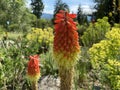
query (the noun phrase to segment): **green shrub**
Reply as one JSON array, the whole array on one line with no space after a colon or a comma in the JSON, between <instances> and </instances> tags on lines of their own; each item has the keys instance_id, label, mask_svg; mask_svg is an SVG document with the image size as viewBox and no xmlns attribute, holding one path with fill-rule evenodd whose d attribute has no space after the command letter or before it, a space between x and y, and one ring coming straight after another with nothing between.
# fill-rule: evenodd
<instances>
[{"instance_id":1,"label":"green shrub","mask_svg":"<svg viewBox=\"0 0 120 90\"><path fill-rule=\"evenodd\" d=\"M84 32L87 30L88 26L87 24L83 24L85 25L80 25L76 26L78 27L78 34L80 38L79 37L79 42L82 47L83 45L81 38L82 37Z\"/></svg>"},{"instance_id":2,"label":"green shrub","mask_svg":"<svg viewBox=\"0 0 120 90\"><path fill-rule=\"evenodd\" d=\"M119 90L120 88L120 28L113 28L111 31L107 32L105 36L106 36L106 39L101 41L98 43L93 45L92 48L89 49L89 52L92 65L98 75L98 77L102 83L103 82L105 84L106 84L113 90Z\"/></svg>"},{"instance_id":3,"label":"green shrub","mask_svg":"<svg viewBox=\"0 0 120 90\"><path fill-rule=\"evenodd\" d=\"M87 87L87 89L90 89L88 87L91 87L87 84L89 83L88 80L88 74L91 69L91 66L88 53L87 52L89 48L87 47L81 47L80 59L76 65L75 68L75 77L74 84L75 82L75 87L79 87L78 86L83 88ZM78 90L80 89L76 89L74 90Z\"/></svg>"},{"instance_id":4,"label":"green shrub","mask_svg":"<svg viewBox=\"0 0 120 90\"><path fill-rule=\"evenodd\" d=\"M0 90L26 90L27 87L27 90L30 88L29 85L29 83L26 78L26 74L27 60L30 58L27 58L31 55L34 55L38 53L39 47L39 43L33 42L35 41L31 42L28 42L28 40L22 36L20 37L19 37L15 39L15 38L11 40L6 40L2 41L1 39L0 54Z\"/></svg>"},{"instance_id":5,"label":"green shrub","mask_svg":"<svg viewBox=\"0 0 120 90\"><path fill-rule=\"evenodd\" d=\"M119 28L120 28L120 24L115 23L114 26L114 27Z\"/></svg>"},{"instance_id":6,"label":"green shrub","mask_svg":"<svg viewBox=\"0 0 120 90\"><path fill-rule=\"evenodd\" d=\"M33 27L42 28L43 29L48 27L52 27L53 25L52 26L52 22L53 21L44 19L40 18L42 19L37 19L34 21L33 22Z\"/></svg>"},{"instance_id":7,"label":"green shrub","mask_svg":"<svg viewBox=\"0 0 120 90\"><path fill-rule=\"evenodd\" d=\"M27 34L26 37L28 41L28 45L33 45L34 47L38 47L38 51L39 53L46 52L48 49L51 44L52 46L54 36L53 33L53 29L49 27L44 29L38 28L33 28L32 31ZM36 43L37 46L35 46Z\"/></svg>"},{"instance_id":8,"label":"green shrub","mask_svg":"<svg viewBox=\"0 0 120 90\"><path fill-rule=\"evenodd\" d=\"M25 82L26 82L25 79L25 72L26 58L25 60L23 53L21 52L23 52L20 47L16 46L17 45L19 44L14 44L15 46L9 44L9 47L8 48L4 47L3 46L0 50L0 89L3 90L22 90L22 88Z\"/></svg>"},{"instance_id":9,"label":"green shrub","mask_svg":"<svg viewBox=\"0 0 120 90\"><path fill-rule=\"evenodd\" d=\"M105 17L102 19L98 19L96 23L93 24L92 22L90 25L84 33L82 37L81 38L84 45L85 46L89 46L90 47L95 43L97 43L101 40L105 38L105 33L109 31L110 29L110 24L108 23L108 19L109 18Z\"/></svg>"},{"instance_id":10,"label":"green shrub","mask_svg":"<svg viewBox=\"0 0 120 90\"><path fill-rule=\"evenodd\" d=\"M3 33L5 29L4 29L2 25L0 25L0 34Z\"/></svg>"},{"instance_id":11,"label":"green shrub","mask_svg":"<svg viewBox=\"0 0 120 90\"><path fill-rule=\"evenodd\" d=\"M58 77L58 68L56 64L53 59L53 53L52 55L53 51L50 47L49 50L49 51L45 53L42 53L40 56L41 61L40 59L41 67L41 72L42 76L47 75L52 75L56 77L57 75Z\"/></svg>"}]
</instances>

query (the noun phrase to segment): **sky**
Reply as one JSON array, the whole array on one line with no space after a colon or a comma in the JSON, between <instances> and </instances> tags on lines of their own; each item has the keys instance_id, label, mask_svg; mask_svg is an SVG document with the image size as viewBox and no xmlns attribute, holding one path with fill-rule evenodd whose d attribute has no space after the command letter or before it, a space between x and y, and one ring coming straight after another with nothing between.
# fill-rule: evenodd
<instances>
[{"instance_id":1,"label":"sky","mask_svg":"<svg viewBox=\"0 0 120 90\"><path fill-rule=\"evenodd\" d=\"M61 0L68 5L70 9L70 12L77 13L77 12L78 7L80 4L83 11L83 13L87 14L91 14L94 10L95 11L93 8L95 4L93 1L94 0ZM57 0L42 0L45 6L44 9L43 13L53 14L54 8L56 1ZM28 2L29 4L31 0L28 0Z\"/></svg>"}]
</instances>

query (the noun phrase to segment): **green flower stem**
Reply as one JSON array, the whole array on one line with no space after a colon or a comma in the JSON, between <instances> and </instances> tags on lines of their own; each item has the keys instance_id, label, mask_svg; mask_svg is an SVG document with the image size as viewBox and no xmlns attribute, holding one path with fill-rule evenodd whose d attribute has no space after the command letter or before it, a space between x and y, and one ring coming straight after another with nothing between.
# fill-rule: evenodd
<instances>
[{"instance_id":1,"label":"green flower stem","mask_svg":"<svg viewBox=\"0 0 120 90\"><path fill-rule=\"evenodd\" d=\"M31 88L32 86L32 90L38 90L38 86L37 81L33 81L32 84Z\"/></svg>"},{"instance_id":2,"label":"green flower stem","mask_svg":"<svg viewBox=\"0 0 120 90\"><path fill-rule=\"evenodd\" d=\"M60 79L60 83L61 81L60 86L60 90L72 90L72 89L73 85L72 87L73 83L73 71L74 71L73 67L70 69L66 69L62 67L60 67L59 69Z\"/></svg>"}]
</instances>

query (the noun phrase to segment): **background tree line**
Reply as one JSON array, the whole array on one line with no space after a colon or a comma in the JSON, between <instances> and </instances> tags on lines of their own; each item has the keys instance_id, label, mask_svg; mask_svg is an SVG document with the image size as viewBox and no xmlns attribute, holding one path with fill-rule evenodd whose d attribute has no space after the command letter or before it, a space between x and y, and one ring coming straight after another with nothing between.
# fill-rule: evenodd
<instances>
[{"instance_id":1,"label":"background tree line","mask_svg":"<svg viewBox=\"0 0 120 90\"><path fill-rule=\"evenodd\" d=\"M53 25L51 24L50 24L49 20L44 20L40 19L41 16L44 9L44 4L42 0L31 0L31 10L26 7L26 0L0 0L0 28L3 28L7 31L26 31L30 29L32 27L40 27L44 28L46 23L47 26L48 24ZM93 14L96 19L100 18L104 18L102 17L107 16L110 24L113 26L115 22L116 23L120 23L120 0L93 0L96 4L94 8L96 9L96 13L95 11ZM61 0L56 0L54 8L53 17L53 21L56 14L59 10L65 10L70 11L69 7L66 3ZM85 24L83 23L88 23L87 19L87 15L83 14L82 7L81 9L81 5L78 5L77 18L78 23L81 25Z\"/></svg>"}]
</instances>

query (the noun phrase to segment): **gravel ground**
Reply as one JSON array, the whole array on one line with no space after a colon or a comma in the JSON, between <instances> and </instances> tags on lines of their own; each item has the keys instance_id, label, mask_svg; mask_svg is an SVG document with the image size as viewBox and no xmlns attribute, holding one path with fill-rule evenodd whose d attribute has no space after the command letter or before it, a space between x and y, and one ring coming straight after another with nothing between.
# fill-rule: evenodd
<instances>
[{"instance_id":1,"label":"gravel ground","mask_svg":"<svg viewBox=\"0 0 120 90\"><path fill-rule=\"evenodd\" d=\"M60 79L59 78L55 78L51 76L44 76L46 77L42 77L39 83L39 90L61 90L59 89L60 83Z\"/></svg>"},{"instance_id":2,"label":"gravel ground","mask_svg":"<svg viewBox=\"0 0 120 90\"><path fill-rule=\"evenodd\" d=\"M45 76L40 78L42 79L39 81L38 87L39 85L39 90L60 90L60 78L56 78L52 76ZM80 88L79 86L79 89L77 87L77 90L90 90L93 88L90 87L93 85L92 82L89 82L89 85L85 84L85 86ZM99 81L96 80L94 83L94 85L93 89L95 90L101 90L101 87L99 86L101 86L99 82ZM106 89L104 88L103 90L112 90L108 88ZM73 90L75 90L74 88ZM91 88L91 89L90 89L90 88Z\"/></svg>"}]
</instances>

